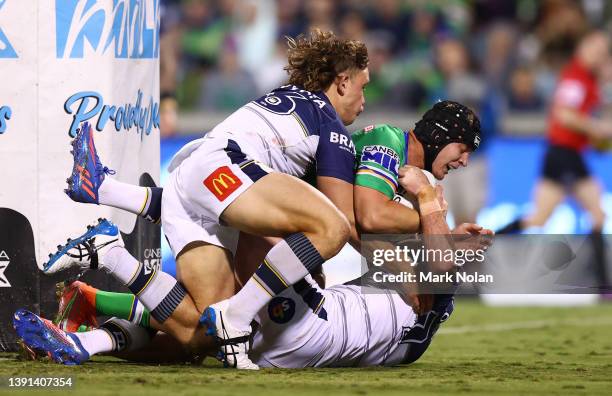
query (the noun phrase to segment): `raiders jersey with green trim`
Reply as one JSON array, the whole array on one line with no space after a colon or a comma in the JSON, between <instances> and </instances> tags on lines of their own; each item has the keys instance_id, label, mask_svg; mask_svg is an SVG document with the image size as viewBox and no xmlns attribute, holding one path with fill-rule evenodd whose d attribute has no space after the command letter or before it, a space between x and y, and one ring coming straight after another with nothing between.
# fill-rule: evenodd
<instances>
[{"instance_id":1,"label":"raiders jersey with green trim","mask_svg":"<svg viewBox=\"0 0 612 396\"><path fill-rule=\"evenodd\" d=\"M353 134L352 138L355 145L356 155L355 185L365 186L379 191L392 199L398 191L398 169L407 163L407 154L409 133L401 129L387 124L369 126Z\"/></svg>"}]
</instances>

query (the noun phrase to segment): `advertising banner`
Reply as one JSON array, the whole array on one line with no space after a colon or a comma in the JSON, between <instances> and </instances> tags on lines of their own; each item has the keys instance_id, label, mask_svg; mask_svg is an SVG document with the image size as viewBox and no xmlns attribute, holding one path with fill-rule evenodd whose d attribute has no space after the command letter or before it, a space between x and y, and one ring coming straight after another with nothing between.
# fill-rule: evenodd
<instances>
[{"instance_id":1,"label":"advertising banner","mask_svg":"<svg viewBox=\"0 0 612 396\"><path fill-rule=\"evenodd\" d=\"M159 231L156 226L143 223L132 214L108 207L73 202L65 195L66 181L72 170L71 142L84 122L92 124L97 151L103 164L116 171L114 178L124 182L151 186L159 183L159 0L44 0L34 1L0 0L0 148L0 340L4 349L9 348L13 338L11 317L16 308L25 307L37 312L56 309L54 299L56 278L47 277L38 271L51 253L68 238L83 234L85 226L104 216L119 225L129 250L139 259L160 260ZM91 274L85 279L105 287L116 287L106 274Z\"/></svg>"}]
</instances>

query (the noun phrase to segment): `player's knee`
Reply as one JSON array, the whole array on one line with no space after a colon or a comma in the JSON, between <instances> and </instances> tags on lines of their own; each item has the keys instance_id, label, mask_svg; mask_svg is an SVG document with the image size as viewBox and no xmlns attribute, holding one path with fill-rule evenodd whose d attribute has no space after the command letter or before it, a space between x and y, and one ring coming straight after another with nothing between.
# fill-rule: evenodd
<instances>
[{"instance_id":1,"label":"player's knee","mask_svg":"<svg viewBox=\"0 0 612 396\"><path fill-rule=\"evenodd\" d=\"M342 214L338 213L338 215L332 218L328 218L324 221L320 223L316 237L317 243L317 249L324 259L328 259L336 255L348 241L350 236L350 226L348 220Z\"/></svg>"},{"instance_id":2,"label":"player's knee","mask_svg":"<svg viewBox=\"0 0 612 396\"><path fill-rule=\"evenodd\" d=\"M194 317L191 315L188 317L177 318L178 320L168 320L162 328L164 332L170 334L178 343L182 347L183 351L191 355L203 353L202 351L214 345L214 341L209 337L205 336L205 328L201 327L199 323L199 316L197 321L194 321Z\"/></svg>"}]
</instances>

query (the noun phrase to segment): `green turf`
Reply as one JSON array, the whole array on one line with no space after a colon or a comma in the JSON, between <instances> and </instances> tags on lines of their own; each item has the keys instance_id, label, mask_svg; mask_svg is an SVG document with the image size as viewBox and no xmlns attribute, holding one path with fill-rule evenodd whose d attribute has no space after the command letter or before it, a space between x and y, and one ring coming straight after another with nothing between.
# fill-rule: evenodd
<instances>
[{"instance_id":1,"label":"green turf","mask_svg":"<svg viewBox=\"0 0 612 396\"><path fill-rule=\"evenodd\" d=\"M612 304L583 308L491 308L465 300L459 302L452 317L441 329L427 353L413 365L393 368L280 370L263 370L259 372L245 372L222 369L210 360L203 366L150 366L126 363L110 358L97 358L81 367L63 367L51 363L18 361L12 354L0 355L0 376L39 375L74 376L76 385L69 394L106 395L239 395L281 395L294 396L315 394L338 395L403 395L460 393L474 395L513 394L562 394L579 395L612 394ZM5 387L0 393L9 391Z\"/></svg>"}]
</instances>

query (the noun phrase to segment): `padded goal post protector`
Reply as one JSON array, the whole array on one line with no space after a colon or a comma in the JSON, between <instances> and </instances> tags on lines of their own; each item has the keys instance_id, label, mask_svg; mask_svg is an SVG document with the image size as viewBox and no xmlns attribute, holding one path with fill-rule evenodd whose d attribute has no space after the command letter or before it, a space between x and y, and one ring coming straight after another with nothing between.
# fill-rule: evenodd
<instances>
[{"instance_id":1,"label":"padded goal post protector","mask_svg":"<svg viewBox=\"0 0 612 396\"><path fill-rule=\"evenodd\" d=\"M160 227L138 219L133 215L113 208L72 202L63 192L72 168L71 141L80 125L87 120L93 127L97 150L103 164L116 171L113 177L123 182L152 186L159 185L159 0L74 0L35 2L15 0L0 0L0 78L2 82L0 93L0 348L11 350L16 346L11 317L17 308L24 307L51 318L56 313L55 282L71 274L47 277L38 270L58 244L84 232L86 226L100 217L107 217L120 226L128 249L136 257L160 266ZM98 286L118 290L118 286L108 275L91 271L84 279Z\"/></svg>"}]
</instances>

